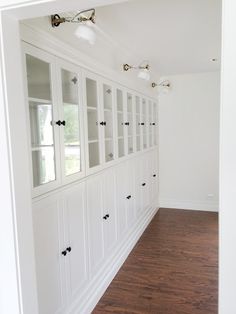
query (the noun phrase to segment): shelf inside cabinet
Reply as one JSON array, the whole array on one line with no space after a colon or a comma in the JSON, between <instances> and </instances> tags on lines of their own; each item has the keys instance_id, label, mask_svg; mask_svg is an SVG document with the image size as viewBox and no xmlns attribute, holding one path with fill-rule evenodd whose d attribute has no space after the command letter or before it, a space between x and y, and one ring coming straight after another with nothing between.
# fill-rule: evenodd
<instances>
[{"instance_id":1,"label":"shelf inside cabinet","mask_svg":"<svg viewBox=\"0 0 236 314\"><path fill-rule=\"evenodd\" d=\"M38 146L33 146L31 149L31 151L40 151L41 149L48 148L52 148L55 146L53 145L42 145Z\"/></svg>"},{"instance_id":2,"label":"shelf inside cabinet","mask_svg":"<svg viewBox=\"0 0 236 314\"><path fill-rule=\"evenodd\" d=\"M48 104L52 104L52 100L41 99L37 98L28 97L28 101L29 101L31 105L37 105Z\"/></svg>"}]
</instances>

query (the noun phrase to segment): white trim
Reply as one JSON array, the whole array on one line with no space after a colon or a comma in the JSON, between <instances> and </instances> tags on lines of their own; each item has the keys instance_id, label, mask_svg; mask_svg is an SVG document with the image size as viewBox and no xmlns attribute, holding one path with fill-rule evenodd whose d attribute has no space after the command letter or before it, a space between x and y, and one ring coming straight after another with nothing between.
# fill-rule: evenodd
<instances>
[{"instance_id":1,"label":"white trim","mask_svg":"<svg viewBox=\"0 0 236 314\"><path fill-rule=\"evenodd\" d=\"M218 212L219 206L218 202L214 201L201 201L189 200L169 199L160 198L159 201L159 206L162 208L168 208L185 209L194 210L205 211L209 211Z\"/></svg>"}]
</instances>

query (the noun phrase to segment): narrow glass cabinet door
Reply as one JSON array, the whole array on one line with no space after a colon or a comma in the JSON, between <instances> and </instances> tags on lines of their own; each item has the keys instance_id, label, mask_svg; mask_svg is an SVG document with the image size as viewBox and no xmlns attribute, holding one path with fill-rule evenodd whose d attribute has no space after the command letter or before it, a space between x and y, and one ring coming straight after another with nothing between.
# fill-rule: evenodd
<instances>
[{"instance_id":1,"label":"narrow glass cabinet door","mask_svg":"<svg viewBox=\"0 0 236 314\"><path fill-rule=\"evenodd\" d=\"M98 90L97 81L94 79L87 77L86 80L86 88L87 110L87 116L88 138L88 144L89 164L89 168L92 168L97 166L100 165L100 145L99 141L100 137L99 132L99 127L103 121L99 121L99 117L98 94Z\"/></svg>"},{"instance_id":2,"label":"narrow glass cabinet door","mask_svg":"<svg viewBox=\"0 0 236 314\"><path fill-rule=\"evenodd\" d=\"M158 105L155 101L153 104L153 144L156 146L158 143Z\"/></svg>"},{"instance_id":3,"label":"narrow glass cabinet door","mask_svg":"<svg viewBox=\"0 0 236 314\"><path fill-rule=\"evenodd\" d=\"M142 120L141 124L142 126L143 143L143 149L146 149L148 147L147 140L147 135L148 137L147 130L147 104L146 99L143 99L142 102L142 116L141 114Z\"/></svg>"},{"instance_id":4,"label":"narrow glass cabinet door","mask_svg":"<svg viewBox=\"0 0 236 314\"><path fill-rule=\"evenodd\" d=\"M62 136L64 144L64 151L62 160L63 162L64 171L65 178L79 173L82 171L81 162L81 146L80 123L80 117L79 98L78 91L79 93L78 85L79 79L77 74L70 71L66 69L61 69L62 103L62 113L63 119L61 123Z\"/></svg>"},{"instance_id":5,"label":"narrow glass cabinet door","mask_svg":"<svg viewBox=\"0 0 236 314\"><path fill-rule=\"evenodd\" d=\"M136 151L140 151L141 149L141 128L140 111L140 98L141 97L137 96L135 98L135 108L136 120L135 118L136 124Z\"/></svg>"},{"instance_id":6,"label":"narrow glass cabinet door","mask_svg":"<svg viewBox=\"0 0 236 314\"><path fill-rule=\"evenodd\" d=\"M48 62L26 53L26 64L27 78L28 92L29 114L30 122L31 142L32 164L33 186L35 188L57 180L57 175L56 170L55 151L54 128L56 124L54 120L54 109L52 97L52 89L51 85L52 67L49 60Z\"/></svg>"},{"instance_id":7,"label":"narrow glass cabinet door","mask_svg":"<svg viewBox=\"0 0 236 314\"><path fill-rule=\"evenodd\" d=\"M152 147L153 145L153 136L154 124L153 120L154 122L153 113L153 103L150 99L148 102L149 116L149 127L148 125L149 129L149 147Z\"/></svg>"},{"instance_id":8,"label":"narrow glass cabinet door","mask_svg":"<svg viewBox=\"0 0 236 314\"><path fill-rule=\"evenodd\" d=\"M133 98L131 94L129 93L127 93L127 122L124 124L127 126L128 134L128 154L132 154L134 151L134 136L133 125L134 127L133 118Z\"/></svg>"},{"instance_id":9,"label":"narrow glass cabinet door","mask_svg":"<svg viewBox=\"0 0 236 314\"><path fill-rule=\"evenodd\" d=\"M118 88L116 92L117 110L117 118L118 136L118 156L119 158L124 156L125 154L125 139L124 120L124 105L123 92L119 89Z\"/></svg>"},{"instance_id":10,"label":"narrow glass cabinet door","mask_svg":"<svg viewBox=\"0 0 236 314\"><path fill-rule=\"evenodd\" d=\"M102 91L103 89L103 102L104 120L105 124L104 127L105 135L104 133L105 139L105 162L108 162L114 160L114 134L113 113L113 103L112 88L111 86L107 84L103 84Z\"/></svg>"}]
</instances>

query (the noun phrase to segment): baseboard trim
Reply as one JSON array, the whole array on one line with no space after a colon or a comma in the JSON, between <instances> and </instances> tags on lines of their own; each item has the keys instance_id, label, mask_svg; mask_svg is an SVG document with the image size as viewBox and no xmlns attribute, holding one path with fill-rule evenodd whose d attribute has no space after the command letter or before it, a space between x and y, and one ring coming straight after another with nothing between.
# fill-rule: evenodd
<instances>
[{"instance_id":1,"label":"baseboard trim","mask_svg":"<svg viewBox=\"0 0 236 314\"><path fill-rule=\"evenodd\" d=\"M145 215L140 217L137 222L127 236L125 237L112 255L112 256L108 258L103 268L95 278L90 283L81 297L76 300L71 306L67 314L88 314L92 312L94 308L121 267L134 247L145 230L157 212L159 208L147 210Z\"/></svg>"},{"instance_id":2,"label":"baseboard trim","mask_svg":"<svg viewBox=\"0 0 236 314\"><path fill-rule=\"evenodd\" d=\"M207 211L218 212L219 206L218 202L212 201L204 201L206 202L198 201L185 200L167 199L160 199L159 202L159 207L162 208L172 208L179 209L192 210Z\"/></svg>"}]
</instances>

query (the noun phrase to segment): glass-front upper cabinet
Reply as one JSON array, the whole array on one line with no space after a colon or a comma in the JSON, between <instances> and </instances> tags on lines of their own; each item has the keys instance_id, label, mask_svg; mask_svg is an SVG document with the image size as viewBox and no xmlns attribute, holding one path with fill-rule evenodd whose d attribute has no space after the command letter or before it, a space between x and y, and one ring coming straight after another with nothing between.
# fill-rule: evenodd
<instances>
[{"instance_id":1,"label":"glass-front upper cabinet","mask_svg":"<svg viewBox=\"0 0 236 314\"><path fill-rule=\"evenodd\" d=\"M84 169L83 170L82 154L83 146L81 142L81 128L82 110L80 102L79 93L80 90L79 87L81 80L79 76L79 69L76 71L75 67L64 62L60 65L58 76L60 79L60 84L61 98L59 102L61 104L60 109L60 116L63 120L60 120L61 126L60 128L61 132L61 138L63 143L62 160L63 174L66 180L68 181L74 177L82 173Z\"/></svg>"},{"instance_id":2,"label":"glass-front upper cabinet","mask_svg":"<svg viewBox=\"0 0 236 314\"><path fill-rule=\"evenodd\" d=\"M122 90L121 89L117 89L116 91L116 95L117 113L117 123L118 143L118 156L119 158L125 156L125 137L126 131L124 127L125 125L125 112L124 95Z\"/></svg>"},{"instance_id":3,"label":"glass-front upper cabinet","mask_svg":"<svg viewBox=\"0 0 236 314\"><path fill-rule=\"evenodd\" d=\"M125 123L126 128L127 126L128 134L128 154L132 154L134 151L134 119L133 102L133 96L129 93L127 93L127 120Z\"/></svg>"},{"instance_id":4,"label":"glass-front upper cabinet","mask_svg":"<svg viewBox=\"0 0 236 314\"><path fill-rule=\"evenodd\" d=\"M136 131L136 150L137 152L141 150L141 123L140 106L140 98L139 96L135 96L135 115Z\"/></svg>"},{"instance_id":5,"label":"glass-front upper cabinet","mask_svg":"<svg viewBox=\"0 0 236 314\"><path fill-rule=\"evenodd\" d=\"M148 146L148 126L147 128L148 120L148 110L147 101L144 97L142 100L142 111L141 115L142 123L141 121L142 129L143 145L143 149L146 149Z\"/></svg>"},{"instance_id":6,"label":"glass-front upper cabinet","mask_svg":"<svg viewBox=\"0 0 236 314\"><path fill-rule=\"evenodd\" d=\"M153 119L153 102L150 100L148 100L148 108L149 120L148 118L149 124L148 126L149 130L149 147L152 147L153 145L154 124Z\"/></svg>"},{"instance_id":7,"label":"glass-front upper cabinet","mask_svg":"<svg viewBox=\"0 0 236 314\"><path fill-rule=\"evenodd\" d=\"M53 70L53 60L47 55L42 55L37 53L33 56L30 52L26 52L25 57L26 64L27 86L30 129L31 154L32 162L32 178L33 188L37 188L50 183L55 183L58 179L59 176L56 157L56 149L58 137L55 133L55 128L58 126L54 123L57 119L57 111L55 108L55 100L53 96L52 86Z\"/></svg>"},{"instance_id":8,"label":"glass-front upper cabinet","mask_svg":"<svg viewBox=\"0 0 236 314\"><path fill-rule=\"evenodd\" d=\"M113 90L110 84L108 83L102 83L103 114L105 126L104 124L104 133L105 153L105 162L113 161L115 157L114 142L114 113L113 94Z\"/></svg>"},{"instance_id":9,"label":"glass-front upper cabinet","mask_svg":"<svg viewBox=\"0 0 236 314\"><path fill-rule=\"evenodd\" d=\"M96 78L86 77L85 81L86 87L86 92L87 114L87 122L88 140L88 155L89 169L100 165L101 163L101 135L99 129L100 126L104 126L104 121L101 121L100 117L99 108L99 104L98 83Z\"/></svg>"},{"instance_id":10,"label":"glass-front upper cabinet","mask_svg":"<svg viewBox=\"0 0 236 314\"><path fill-rule=\"evenodd\" d=\"M24 44L26 76L26 89L28 104L31 157L32 163L32 176L33 196L37 196L50 190L61 184L67 183L75 180L84 175L82 156L83 146L81 142L81 128L80 124L82 112L80 107L79 98L79 69L75 66L29 45Z\"/></svg>"},{"instance_id":11,"label":"glass-front upper cabinet","mask_svg":"<svg viewBox=\"0 0 236 314\"><path fill-rule=\"evenodd\" d=\"M158 106L157 102L153 102L153 145L157 145L158 143Z\"/></svg>"}]
</instances>

